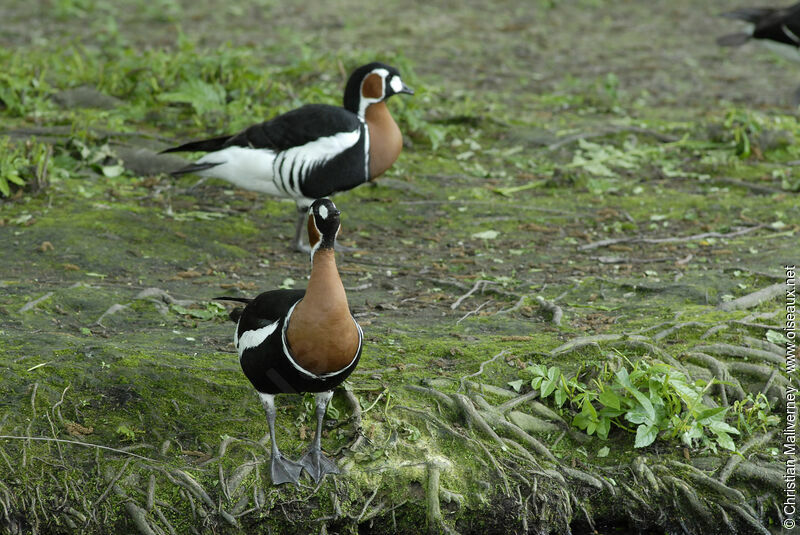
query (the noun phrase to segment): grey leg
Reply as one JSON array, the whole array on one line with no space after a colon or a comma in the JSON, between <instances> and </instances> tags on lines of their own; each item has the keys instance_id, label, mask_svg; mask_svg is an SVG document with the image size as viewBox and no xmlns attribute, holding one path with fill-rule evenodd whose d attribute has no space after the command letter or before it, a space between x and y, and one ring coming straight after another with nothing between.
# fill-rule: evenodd
<instances>
[{"instance_id":1,"label":"grey leg","mask_svg":"<svg viewBox=\"0 0 800 535\"><path fill-rule=\"evenodd\" d=\"M317 393L315 396L315 405L317 420L317 427L315 436L311 447L306 453L300 461L300 463L312 477L315 482L319 482L326 474L336 474L340 472L334 461L326 457L321 450L321 439L322 425L327 406L333 394L332 391Z\"/></svg>"},{"instance_id":2,"label":"grey leg","mask_svg":"<svg viewBox=\"0 0 800 535\"><path fill-rule=\"evenodd\" d=\"M293 245L296 251L307 253L310 253L311 249L309 245L303 243L302 237L308 216L308 209L298 207L298 218L296 224L295 235Z\"/></svg>"},{"instance_id":3,"label":"grey leg","mask_svg":"<svg viewBox=\"0 0 800 535\"><path fill-rule=\"evenodd\" d=\"M289 482L297 484L303 466L299 464L284 458L280 452L277 443L275 431L275 423L276 411L274 401L274 395L259 392L259 396L266 411L270 434L271 448L271 476L272 482L276 485Z\"/></svg>"}]
</instances>

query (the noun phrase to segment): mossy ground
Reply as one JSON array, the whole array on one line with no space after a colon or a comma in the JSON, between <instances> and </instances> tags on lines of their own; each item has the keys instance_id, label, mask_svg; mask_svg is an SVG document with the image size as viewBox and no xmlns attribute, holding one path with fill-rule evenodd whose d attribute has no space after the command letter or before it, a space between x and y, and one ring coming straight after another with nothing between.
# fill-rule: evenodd
<instances>
[{"instance_id":1,"label":"mossy ground","mask_svg":"<svg viewBox=\"0 0 800 535\"><path fill-rule=\"evenodd\" d=\"M35 138L54 147L47 184L38 191L23 190L0 204L0 434L98 444L118 451L50 441L0 439L0 525L5 532L101 532L418 533L424 529L479 533L653 532L777 531L779 488L734 474L729 489L744 492L740 503L666 461L692 463L714 478L729 456L665 439L635 451L631 434L615 429L607 442L553 431L532 433L555 457L488 438L452 401L467 393L484 416L516 395L509 385L529 363L556 364L569 374L585 363L672 356L702 379L711 373L685 359L699 345L721 342L742 346L765 338L764 323L780 328L780 298L735 313L720 311L717 304L772 284L800 258L797 160L800 126L788 100L796 81L787 65L750 45L735 54L715 47L712 36L734 30L714 15L731 6L725 2L616 5L600 1L512 3L488 12L479 5L331 2L289 7L270 2L113 4L62 0L42 5L11 1L0 7L0 55L7 68L0 76L0 133L19 143ZM348 68L378 58L398 65L417 96L389 102L407 138L405 151L384 180L335 197L343 213L343 241L362 250L339 257L341 275L367 341L360 366L347 385L363 407L361 435L354 434L345 392L336 393L322 445L345 472L318 485L272 488L265 466L266 420L231 348L232 326L210 299L219 295L249 295L281 285L303 287L309 260L288 250L295 214L291 204L189 177L174 181L163 173L176 165L153 154L173 142L230 131L307 102L337 102ZM314 429L307 396L280 397L278 441L290 458L300 456ZM599 333L650 336L649 346L622 339L561 354L551 351L570 339ZM770 478L781 468L774 438L747 452L747 460ZM85 86L114 98L101 110L75 101L69 90ZM763 390L768 378L740 370L729 377L753 393ZM561 306L565 320L555 327L533 299L537 294ZM439 469L441 520L433 517L425 492ZM739 231L741 235L652 243L643 240ZM779 411L782 382L773 378L767 394ZM480 279L491 283L452 307ZM693 323L659 339L657 333L687 321ZM408 389L409 384L439 391L439 397ZM128 170L113 171L120 157Z\"/></svg>"}]
</instances>

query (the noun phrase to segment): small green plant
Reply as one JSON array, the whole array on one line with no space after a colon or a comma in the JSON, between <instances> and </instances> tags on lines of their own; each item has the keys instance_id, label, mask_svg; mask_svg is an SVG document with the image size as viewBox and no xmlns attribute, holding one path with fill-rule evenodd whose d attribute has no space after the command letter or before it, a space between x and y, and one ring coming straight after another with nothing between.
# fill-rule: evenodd
<instances>
[{"instance_id":1,"label":"small green plant","mask_svg":"<svg viewBox=\"0 0 800 535\"><path fill-rule=\"evenodd\" d=\"M776 415L770 413L770 406L765 394L759 393L755 396L750 392L746 398L740 401L734 401L731 412L736 418L736 426L739 430L750 434L757 430L761 430L765 432L767 427L778 425L781 419Z\"/></svg>"},{"instance_id":2,"label":"small green plant","mask_svg":"<svg viewBox=\"0 0 800 535\"><path fill-rule=\"evenodd\" d=\"M130 441L134 441L136 437L136 432L130 428L125 424L121 424L115 429L116 434L120 436L124 440Z\"/></svg>"},{"instance_id":3,"label":"small green plant","mask_svg":"<svg viewBox=\"0 0 800 535\"><path fill-rule=\"evenodd\" d=\"M724 123L724 127L731 132L735 148L735 152L740 158L744 159L749 158L752 154L752 148L751 137L761 131L761 127L760 123L752 113L742 110L732 110L727 113Z\"/></svg>"},{"instance_id":4,"label":"small green plant","mask_svg":"<svg viewBox=\"0 0 800 535\"><path fill-rule=\"evenodd\" d=\"M12 185L23 187L30 182L37 190L42 188L46 185L51 163L50 157L52 151L48 144L39 143L33 138L22 144L13 144L8 137L0 137L0 196L9 197L12 192Z\"/></svg>"},{"instance_id":5,"label":"small green plant","mask_svg":"<svg viewBox=\"0 0 800 535\"><path fill-rule=\"evenodd\" d=\"M557 406L562 407L568 401L570 407L578 411L573 417L572 424L590 435L595 434L604 439L608 437L612 425L636 434L634 446L638 448L650 445L660 436L666 439L680 437L686 445L708 447L715 451L719 447L735 452L735 445L731 435L738 435L741 429L748 432L760 426L774 425L776 419L768 415L769 407L765 399L758 398L734 407L733 411L739 419L739 430L724 421L730 407L711 407L702 401L709 388L718 381L691 381L679 370L659 362L653 363L642 360L614 369L607 363L601 367L593 366L582 369L573 378L564 376L558 367L532 366L525 371L532 376L531 387L539 391L542 399L552 396Z\"/></svg>"}]
</instances>

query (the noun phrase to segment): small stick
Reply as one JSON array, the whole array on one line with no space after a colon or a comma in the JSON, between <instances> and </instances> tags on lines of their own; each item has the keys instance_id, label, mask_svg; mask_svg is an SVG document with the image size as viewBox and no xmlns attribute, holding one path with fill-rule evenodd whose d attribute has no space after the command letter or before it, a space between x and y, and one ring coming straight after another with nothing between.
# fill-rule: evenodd
<instances>
[{"instance_id":1,"label":"small stick","mask_svg":"<svg viewBox=\"0 0 800 535\"><path fill-rule=\"evenodd\" d=\"M491 300L487 300L487 301L483 303L475 309L469 312L463 316L458 320L456 322L457 325L462 321L465 319L481 310L483 307L491 302Z\"/></svg>"},{"instance_id":2,"label":"small stick","mask_svg":"<svg viewBox=\"0 0 800 535\"><path fill-rule=\"evenodd\" d=\"M451 309L454 310L460 306L462 302L483 286L490 284L497 284L497 282L488 280L480 279L482 280L478 280L468 292L460 297L451 305Z\"/></svg>"},{"instance_id":3,"label":"small stick","mask_svg":"<svg viewBox=\"0 0 800 535\"><path fill-rule=\"evenodd\" d=\"M612 126L604 128L596 132L583 132L565 136L559 139L547 146L548 150L553 151L563 146L583 139L587 139L622 133L629 132L652 136L657 140L662 142L671 143L678 142L680 138L649 129L630 125L621 125L619 126Z\"/></svg>"},{"instance_id":4,"label":"small stick","mask_svg":"<svg viewBox=\"0 0 800 535\"><path fill-rule=\"evenodd\" d=\"M37 416L36 410L35 403L36 394L38 389L38 382L36 382L33 386L31 397L30 401L33 415L34 420Z\"/></svg>"},{"instance_id":5,"label":"small stick","mask_svg":"<svg viewBox=\"0 0 800 535\"><path fill-rule=\"evenodd\" d=\"M54 295L54 292L48 292L41 297L32 301L27 302L24 306L20 308L18 312L21 313L27 312L35 307L40 303L48 299Z\"/></svg>"},{"instance_id":6,"label":"small stick","mask_svg":"<svg viewBox=\"0 0 800 535\"><path fill-rule=\"evenodd\" d=\"M716 232L711 232L682 237L652 238L639 237L609 239L593 242L579 246L578 250L589 250L610 245L622 243L648 243L652 244L667 243L677 243L693 241L710 238L730 238L746 234L765 227L763 224L751 227L747 227L733 232L723 234Z\"/></svg>"},{"instance_id":7,"label":"small stick","mask_svg":"<svg viewBox=\"0 0 800 535\"><path fill-rule=\"evenodd\" d=\"M70 440L43 437L21 436L0 435L0 439L21 440L26 441L30 440L39 441L47 441L64 443L96 448L132 456L151 462L157 463L160 461L129 452L105 446L94 444Z\"/></svg>"},{"instance_id":8,"label":"small stick","mask_svg":"<svg viewBox=\"0 0 800 535\"><path fill-rule=\"evenodd\" d=\"M463 389L464 383L467 379L481 375L484 371L484 367L489 364L495 361L500 357L503 356L509 352L506 348L489 360L482 362L478 371L472 374L462 377L461 384Z\"/></svg>"},{"instance_id":9,"label":"small stick","mask_svg":"<svg viewBox=\"0 0 800 535\"><path fill-rule=\"evenodd\" d=\"M131 460L130 458L126 459L121 469L113 476L109 479L109 483L106 489L95 502L94 505L96 507L103 502L103 501L116 485L119 480L127 469L127 468Z\"/></svg>"},{"instance_id":10,"label":"small stick","mask_svg":"<svg viewBox=\"0 0 800 535\"><path fill-rule=\"evenodd\" d=\"M516 304L511 307L499 311L494 314L496 315L506 314L514 312L520 308L521 308L527 296L523 294L519 299Z\"/></svg>"},{"instance_id":11,"label":"small stick","mask_svg":"<svg viewBox=\"0 0 800 535\"><path fill-rule=\"evenodd\" d=\"M362 509L360 513L356 519L356 523L360 523L366 512L370 504L379 491L379 487L376 487L371 495L366 500ZM437 484L438 486L438 479Z\"/></svg>"}]
</instances>

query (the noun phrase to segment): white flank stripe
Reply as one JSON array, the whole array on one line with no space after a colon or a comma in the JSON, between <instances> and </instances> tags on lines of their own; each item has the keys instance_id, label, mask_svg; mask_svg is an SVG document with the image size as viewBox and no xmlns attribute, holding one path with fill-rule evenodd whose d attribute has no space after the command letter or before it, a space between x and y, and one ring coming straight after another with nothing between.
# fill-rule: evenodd
<instances>
[{"instance_id":1,"label":"white flank stripe","mask_svg":"<svg viewBox=\"0 0 800 535\"><path fill-rule=\"evenodd\" d=\"M270 335L276 330L279 322L276 322L255 330L245 331L235 342L240 359L245 350L259 345ZM237 325L237 334L238 332L238 323Z\"/></svg>"},{"instance_id":2,"label":"white flank stripe","mask_svg":"<svg viewBox=\"0 0 800 535\"><path fill-rule=\"evenodd\" d=\"M781 28L786 36L787 35L790 39L796 43L800 44L800 39L786 24L782 24Z\"/></svg>"},{"instance_id":3,"label":"white flank stripe","mask_svg":"<svg viewBox=\"0 0 800 535\"><path fill-rule=\"evenodd\" d=\"M341 132L331 136L323 137L300 146L290 148L280 153L273 164L275 174L280 177L280 181L288 193L292 193L298 197L302 197L300 186L307 176L316 166L321 165L352 147L360 140L360 128L350 132ZM294 188L290 188L290 179L289 172L293 165L295 169L295 181Z\"/></svg>"},{"instance_id":4,"label":"white flank stripe","mask_svg":"<svg viewBox=\"0 0 800 535\"><path fill-rule=\"evenodd\" d=\"M223 179L243 189L265 193L276 196L283 196L276 187L273 181L273 164L275 160L275 153L267 149L259 149L234 146L206 154L196 162L199 163L221 163L207 170L198 172L199 175Z\"/></svg>"}]
</instances>

